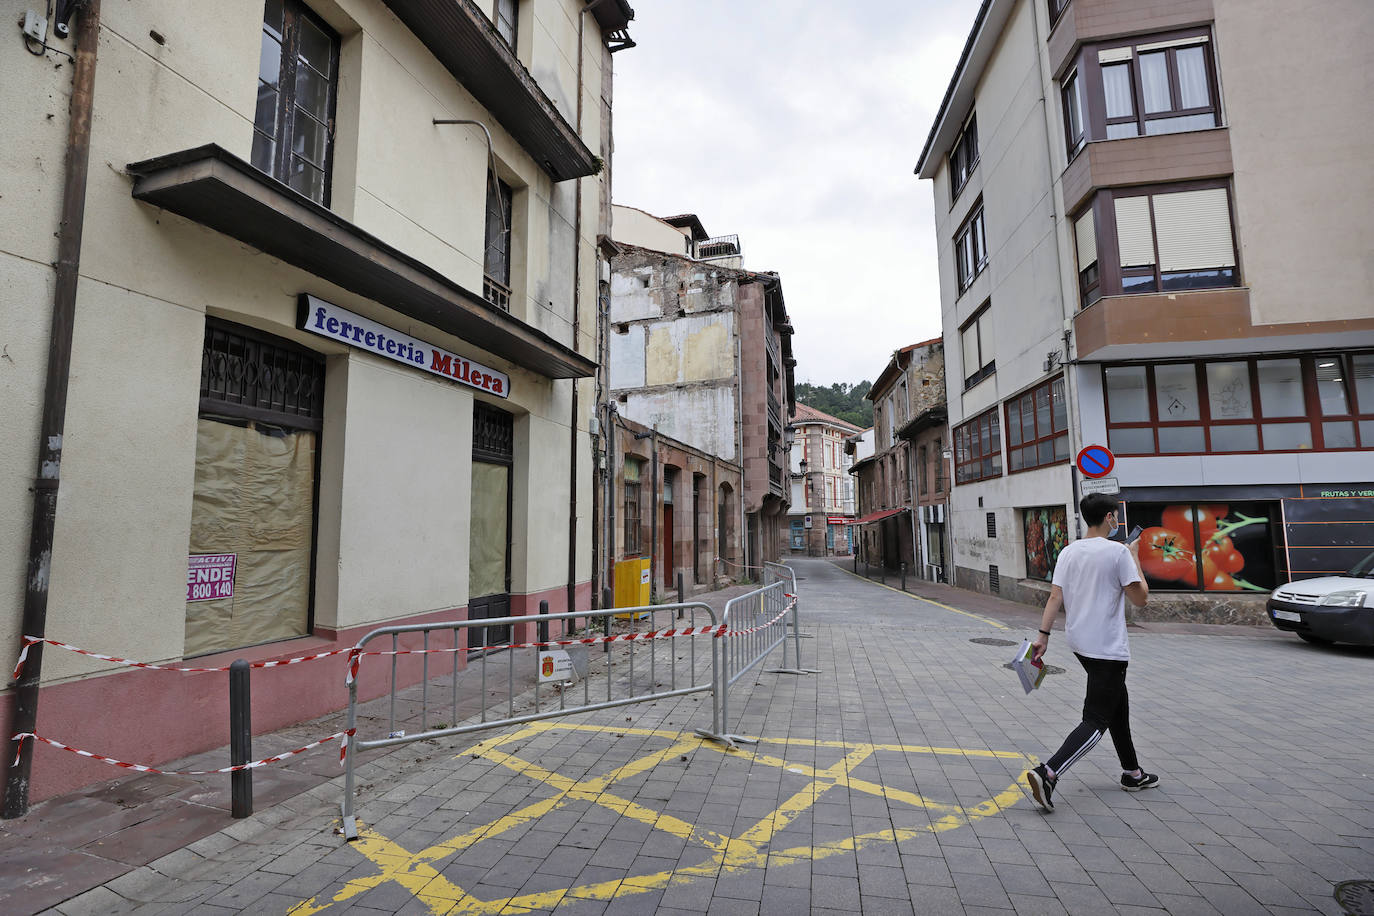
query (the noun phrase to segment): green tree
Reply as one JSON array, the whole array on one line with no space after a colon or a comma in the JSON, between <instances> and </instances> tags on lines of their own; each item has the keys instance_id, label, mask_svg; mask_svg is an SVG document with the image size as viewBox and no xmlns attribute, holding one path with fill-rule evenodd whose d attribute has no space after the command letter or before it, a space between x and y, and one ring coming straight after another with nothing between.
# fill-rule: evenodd
<instances>
[{"instance_id":1,"label":"green tree","mask_svg":"<svg viewBox=\"0 0 1374 916\"><path fill-rule=\"evenodd\" d=\"M828 386L799 383L795 386L796 398L799 402L861 428L871 427L873 420L873 404L865 398L872 386L868 380L852 385L838 381Z\"/></svg>"}]
</instances>

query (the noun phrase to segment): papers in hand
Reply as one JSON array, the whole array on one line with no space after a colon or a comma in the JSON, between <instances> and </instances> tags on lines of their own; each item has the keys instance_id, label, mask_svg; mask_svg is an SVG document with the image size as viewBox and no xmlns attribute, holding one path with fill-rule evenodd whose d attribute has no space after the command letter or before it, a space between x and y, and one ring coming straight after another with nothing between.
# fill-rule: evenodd
<instances>
[{"instance_id":1,"label":"papers in hand","mask_svg":"<svg viewBox=\"0 0 1374 916\"><path fill-rule=\"evenodd\" d=\"M1043 661L1033 659L1033 648L1030 640L1024 640L1011 664L1012 668L1017 672L1024 690L1028 694L1033 690L1039 687L1046 673Z\"/></svg>"}]
</instances>

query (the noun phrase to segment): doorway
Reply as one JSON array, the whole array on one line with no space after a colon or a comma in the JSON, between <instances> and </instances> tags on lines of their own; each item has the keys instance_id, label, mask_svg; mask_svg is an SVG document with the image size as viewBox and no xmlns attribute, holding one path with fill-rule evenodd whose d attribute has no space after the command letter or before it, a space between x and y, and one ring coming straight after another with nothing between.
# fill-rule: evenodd
<instances>
[{"instance_id":1,"label":"doorway","mask_svg":"<svg viewBox=\"0 0 1374 916\"><path fill-rule=\"evenodd\" d=\"M472 620L508 617L510 613L510 558L511 474L513 466L513 416L478 401L474 405L469 548L469 596L468 618ZM476 627L468 629L468 647L498 646L510 642L511 633L509 625L500 627Z\"/></svg>"}]
</instances>

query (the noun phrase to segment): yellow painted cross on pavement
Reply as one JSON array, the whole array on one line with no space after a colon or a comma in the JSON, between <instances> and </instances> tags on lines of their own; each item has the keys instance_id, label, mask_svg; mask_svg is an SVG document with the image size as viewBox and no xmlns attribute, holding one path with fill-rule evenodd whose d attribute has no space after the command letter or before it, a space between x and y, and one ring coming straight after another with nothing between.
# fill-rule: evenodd
<instances>
[{"instance_id":1,"label":"yellow painted cross on pavement","mask_svg":"<svg viewBox=\"0 0 1374 916\"><path fill-rule=\"evenodd\" d=\"M892 788L853 775L853 771L880 752L1006 759L1032 763L1021 753L905 745L764 739L763 744L842 750L841 760L820 770L764 754L753 755L753 764L776 767L811 780L736 838L701 827L615 794L615 783L640 775L675 757L706 748L725 753L724 747L679 732L543 722L483 742L462 753L493 761L550 787L554 794L414 854L364 825L351 847L377 865L377 873L349 881L327 900L321 894L292 907L288 916L305 916L351 900L387 882L396 882L435 913L463 916L551 909L566 897L603 900L665 888L673 878L714 877L736 870L820 859L875 844L895 844L923 833L950 830L1000 812L1024 797L1017 782L972 808L934 801L914 792ZM703 862L653 873L495 899L479 899L441 874L442 860L531 822L574 800L588 802L677 837L702 850ZM783 849L770 848L774 837L836 786L930 812L929 825L884 829L815 845ZM602 775L576 781L500 749L552 729L664 738L666 746Z\"/></svg>"}]
</instances>

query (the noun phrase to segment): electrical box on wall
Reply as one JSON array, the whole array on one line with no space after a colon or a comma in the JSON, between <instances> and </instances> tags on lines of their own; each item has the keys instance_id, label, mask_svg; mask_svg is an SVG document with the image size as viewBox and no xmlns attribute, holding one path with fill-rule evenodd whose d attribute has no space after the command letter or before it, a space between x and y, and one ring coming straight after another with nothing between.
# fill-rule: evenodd
<instances>
[{"instance_id":1,"label":"electrical box on wall","mask_svg":"<svg viewBox=\"0 0 1374 916\"><path fill-rule=\"evenodd\" d=\"M22 30L25 37L40 43L44 43L46 39L48 23L46 18L32 9L26 11L22 23Z\"/></svg>"}]
</instances>

